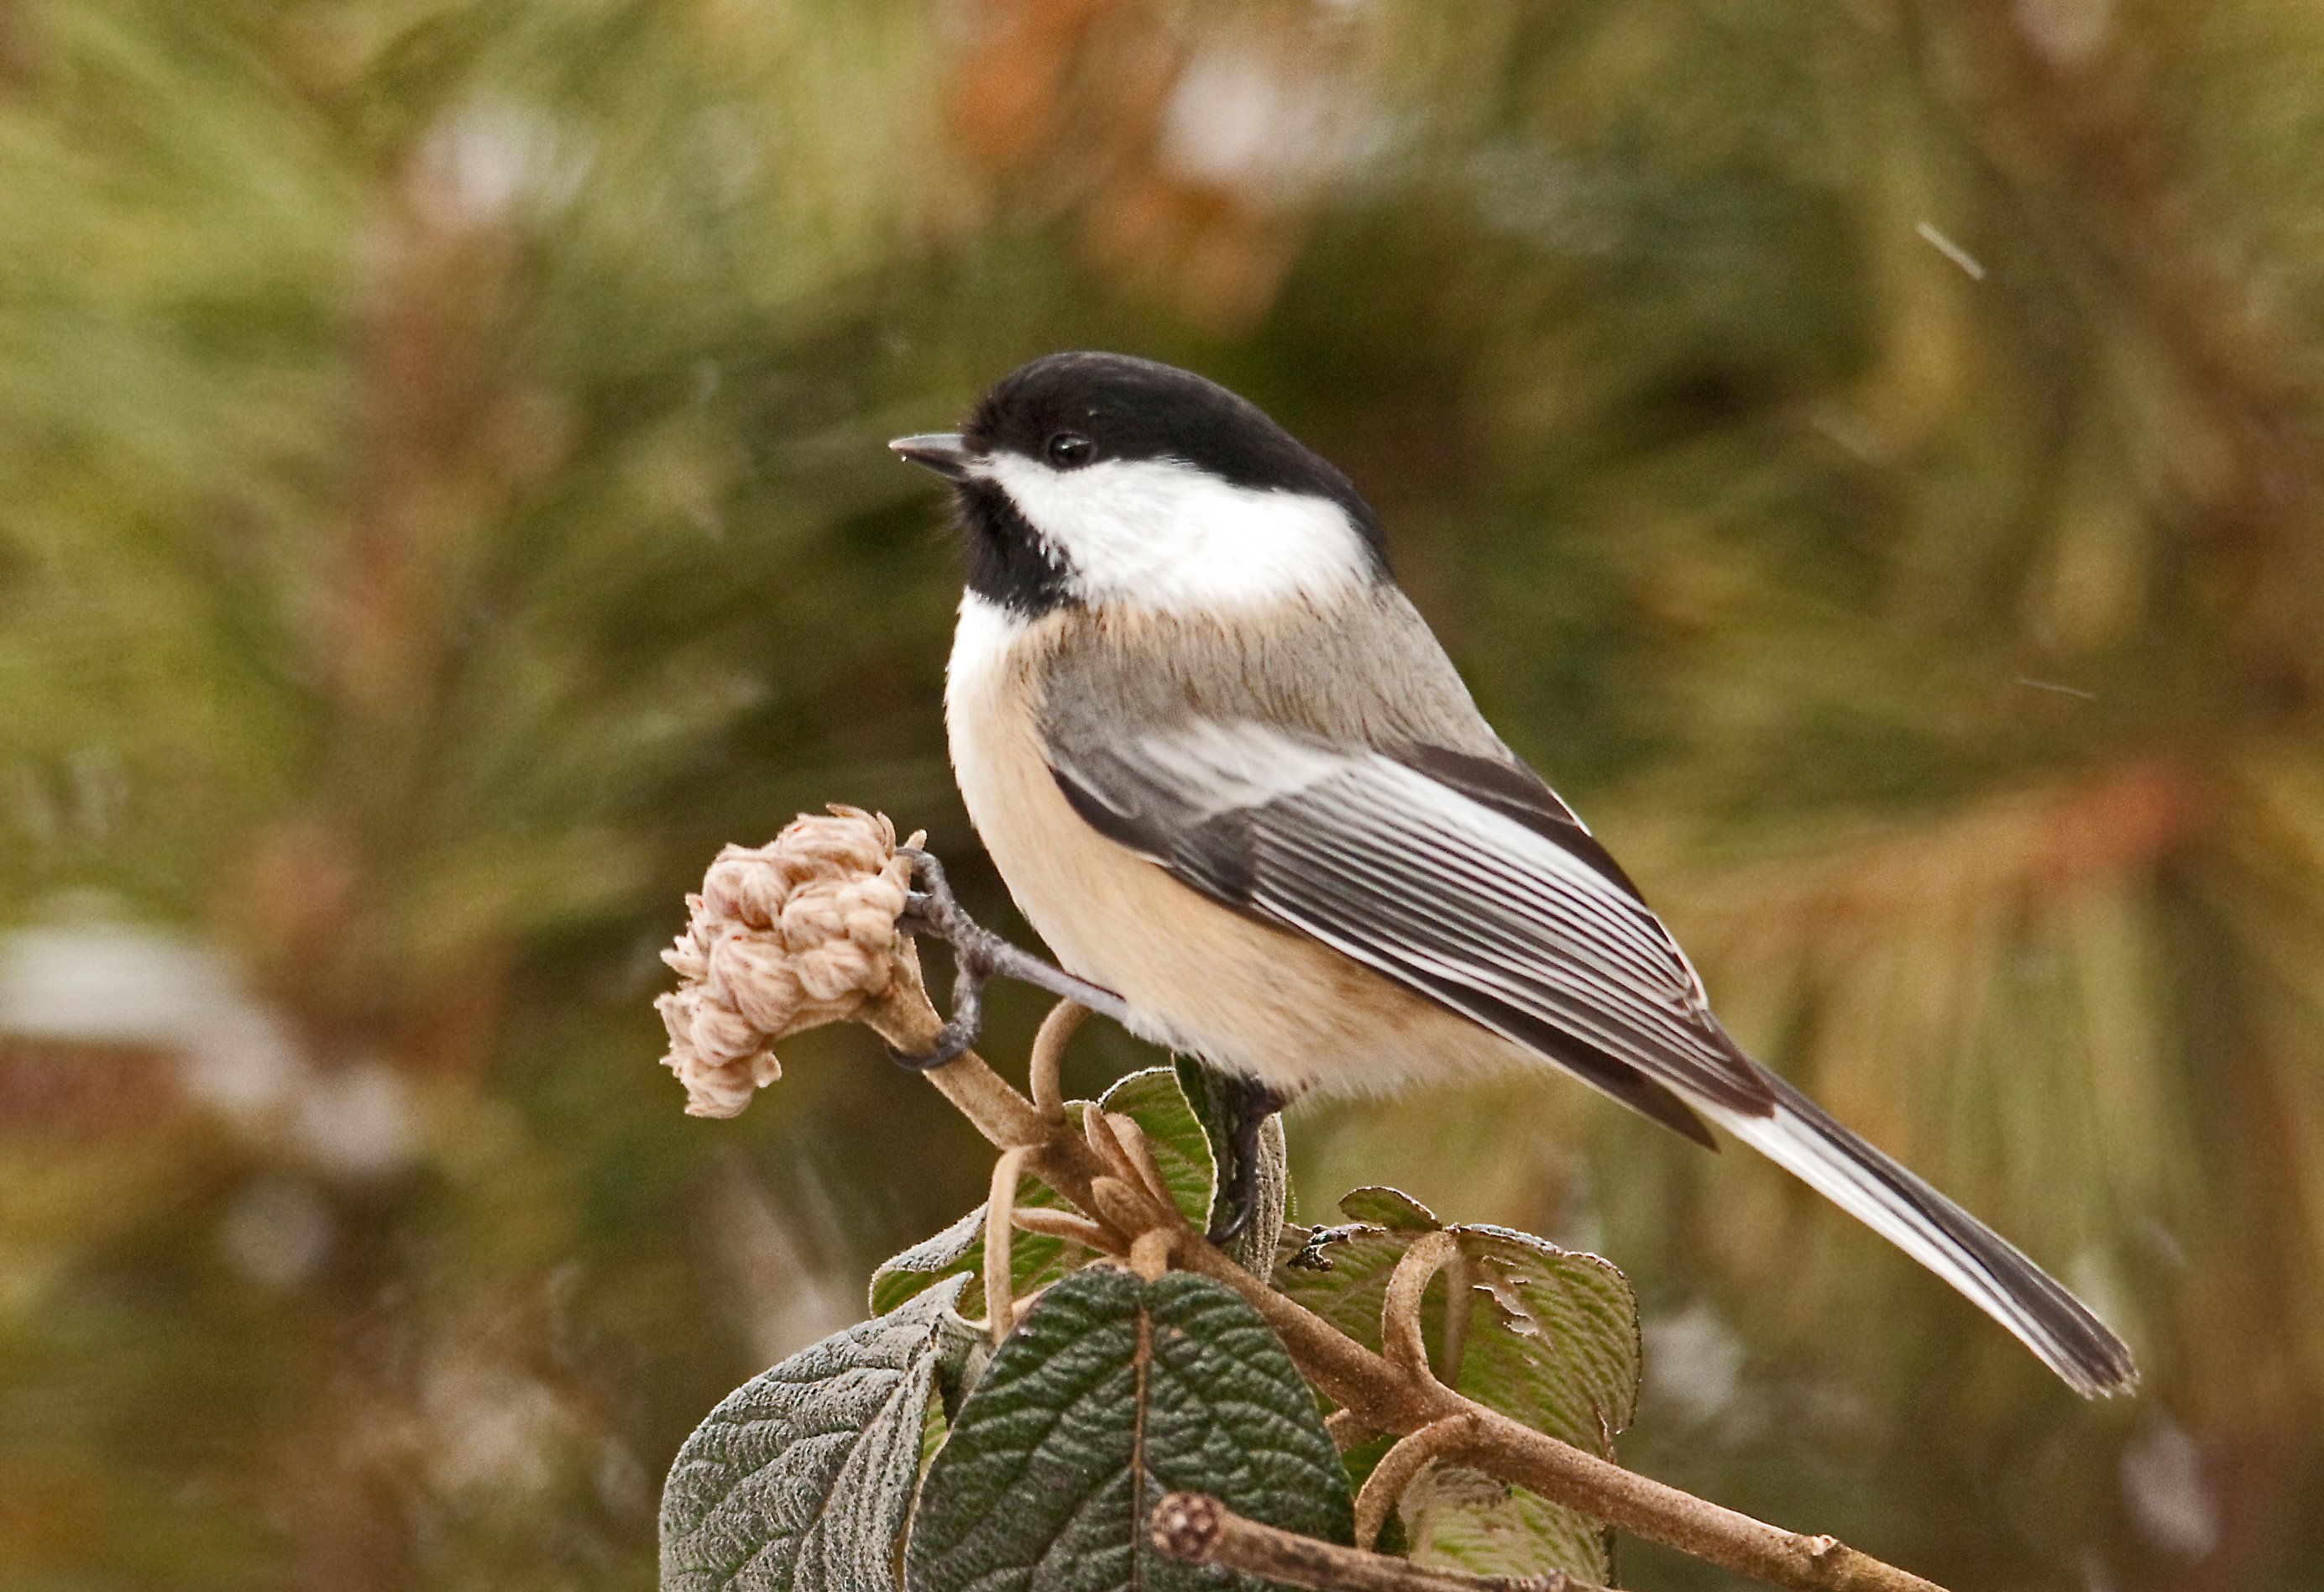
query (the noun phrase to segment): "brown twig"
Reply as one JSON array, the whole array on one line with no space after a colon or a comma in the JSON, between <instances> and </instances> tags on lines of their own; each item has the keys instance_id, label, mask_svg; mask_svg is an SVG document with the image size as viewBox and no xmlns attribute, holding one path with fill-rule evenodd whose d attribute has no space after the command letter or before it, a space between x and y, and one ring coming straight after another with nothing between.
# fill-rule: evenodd
<instances>
[{"instance_id":1,"label":"brown twig","mask_svg":"<svg viewBox=\"0 0 2324 1592\"><path fill-rule=\"evenodd\" d=\"M1060 1072L1065 1048L1090 1014L1089 1009L1070 999L1063 998L1050 1010L1040 1025L1032 1046L1028 1073L1029 1092L1036 1111L1047 1121L1062 1123L1065 1119Z\"/></svg>"},{"instance_id":2,"label":"brown twig","mask_svg":"<svg viewBox=\"0 0 2324 1592\"><path fill-rule=\"evenodd\" d=\"M1467 1400L1430 1375L1418 1376L1359 1344L1294 1300L1268 1287L1188 1228L1169 1235L1174 1262L1234 1290L1265 1317L1311 1383L1371 1430L1410 1434L1452 1417L1466 1417L1475 1427L1464 1462L1614 1526L1742 1575L1799 1592L1943 1592L1933 1584L1826 1537L1789 1532L1630 1471ZM1176 1212L1159 1212L1082 1135L1050 1121L972 1051L924 1075L1001 1149L1027 1148L1026 1166L1065 1198L1121 1232L1125 1249L1141 1234L1177 1221ZM906 1053L925 1053L942 1023L923 995L890 999L864 1019Z\"/></svg>"},{"instance_id":3,"label":"brown twig","mask_svg":"<svg viewBox=\"0 0 2324 1592\"><path fill-rule=\"evenodd\" d=\"M1215 1567L1289 1585L1331 1592L1604 1592L1601 1588L1559 1572L1524 1579L1478 1577L1416 1566L1408 1560L1333 1544L1254 1522L1234 1513L1208 1495L1175 1493L1164 1495L1149 1518L1149 1538L1163 1556L1182 1563Z\"/></svg>"},{"instance_id":4,"label":"brown twig","mask_svg":"<svg viewBox=\"0 0 2324 1592\"><path fill-rule=\"evenodd\" d=\"M1554 1502L1729 1570L1800 1592L1941 1592L1934 1584L1848 1547L1832 1537L1791 1532L1626 1469L1471 1402L1431 1379L1417 1381L1286 1297L1265 1287L1204 1243L1188 1243L1180 1248L1180 1263L1235 1289L1268 1320L1305 1374L1327 1395L1376 1430L1409 1433L1451 1415L1467 1412L1479 1423L1468 1462Z\"/></svg>"},{"instance_id":5,"label":"brown twig","mask_svg":"<svg viewBox=\"0 0 2324 1592\"><path fill-rule=\"evenodd\" d=\"M1046 1119L973 1051L922 1074L991 1143L1001 1149L1022 1147L1035 1149L1035 1171L1054 1187L1060 1187L1049 1174L1061 1139L1056 1124ZM944 1024L927 997L918 975L917 948L907 958L912 978L899 978L882 1001L862 1013L861 1020L898 1051L909 1056L927 1053Z\"/></svg>"}]
</instances>

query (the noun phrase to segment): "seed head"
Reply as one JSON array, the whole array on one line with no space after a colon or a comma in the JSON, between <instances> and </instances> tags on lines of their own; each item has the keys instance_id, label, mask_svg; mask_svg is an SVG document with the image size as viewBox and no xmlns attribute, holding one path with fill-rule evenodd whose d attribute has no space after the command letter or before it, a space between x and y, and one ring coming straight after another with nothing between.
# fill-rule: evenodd
<instances>
[{"instance_id":1,"label":"seed head","mask_svg":"<svg viewBox=\"0 0 2324 1592\"><path fill-rule=\"evenodd\" d=\"M680 976L680 987L656 1001L671 1039L664 1062L687 1088L691 1115L731 1118L781 1071L770 1046L779 1040L818 1024L852 1019L905 979L918 984L908 940L896 927L908 893L909 864L897 854L894 828L887 817L835 805L827 817L802 815L763 847L727 847L711 865L699 894L687 896L691 921L662 958Z\"/></svg>"}]
</instances>

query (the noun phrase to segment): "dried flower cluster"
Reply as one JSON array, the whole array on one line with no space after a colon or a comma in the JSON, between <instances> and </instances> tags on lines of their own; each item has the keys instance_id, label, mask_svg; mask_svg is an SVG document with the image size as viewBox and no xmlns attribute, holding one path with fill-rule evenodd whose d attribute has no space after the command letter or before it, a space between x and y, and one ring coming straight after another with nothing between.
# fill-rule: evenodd
<instances>
[{"instance_id":1,"label":"dried flower cluster","mask_svg":"<svg viewBox=\"0 0 2324 1592\"><path fill-rule=\"evenodd\" d=\"M788 1035L823 1023L853 1018L905 979L918 982L908 939L897 928L908 893L909 864L897 854L894 828L887 817L835 805L827 817L802 815L764 847L727 847L710 865L700 894L688 896L690 926L662 958L681 976L681 986L656 1001L671 1037L664 1062L687 1087L688 1115L730 1118L743 1110L754 1092L781 1074L770 1045Z\"/></svg>"}]
</instances>

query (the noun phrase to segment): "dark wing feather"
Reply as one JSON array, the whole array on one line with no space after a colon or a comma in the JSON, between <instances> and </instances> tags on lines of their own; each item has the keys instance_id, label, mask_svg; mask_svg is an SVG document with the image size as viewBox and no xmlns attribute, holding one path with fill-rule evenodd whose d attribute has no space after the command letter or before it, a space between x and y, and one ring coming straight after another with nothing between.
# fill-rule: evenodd
<instances>
[{"instance_id":1,"label":"dark wing feather","mask_svg":"<svg viewBox=\"0 0 2324 1592\"><path fill-rule=\"evenodd\" d=\"M1317 939L1415 991L1565 1065L1609 1093L1698 1142L1713 1143L1677 1091L1748 1114L1773 1108L1767 1082L1712 1020L1691 967L1618 868L1537 778L1488 773L1480 758L1439 750L1340 754L1250 726L1203 727L1130 743L1050 746L1053 768L1068 800L1091 824L1215 900L1261 920Z\"/></svg>"},{"instance_id":2,"label":"dark wing feather","mask_svg":"<svg viewBox=\"0 0 2324 1592\"><path fill-rule=\"evenodd\" d=\"M1502 758L1417 743L1406 743L1382 748L1388 756L1517 821L1586 862L1643 906L1645 898L1627 874L1541 776L1514 754Z\"/></svg>"}]
</instances>

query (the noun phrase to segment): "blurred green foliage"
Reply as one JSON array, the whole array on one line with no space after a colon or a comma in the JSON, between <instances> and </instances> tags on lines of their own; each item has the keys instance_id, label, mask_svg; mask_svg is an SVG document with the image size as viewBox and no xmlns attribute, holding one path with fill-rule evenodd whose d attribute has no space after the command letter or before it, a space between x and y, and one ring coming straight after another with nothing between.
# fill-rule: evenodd
<instances>
[{"instance_id":1,"label":"blurred green foliage","mask_svg":"<svg viewBox=\"0 0 2324 1592\"><path fill-rule=\"evenodd\" d=\"M857 1312L868 1265L973 1203L985 1172L970 1132L854 1032L788 1046L786 1078L736 1124L685 1121L649 1004L682 893L715 850L835 799L926 826L988 922L1023 933L976 854L944 766L937 689L955 578L932 496L880 443L953 419L992 376L1053 347L1106 346L1190 364L1248 393L1351 471L1384 513L1399 569L1511 743L1565 787L1675 922L1744 1040L2061 1272L2133 1336L2150 1374L2136 1403L2085 1409L1967 1307L1766 1166L1667 1143L1574 1088L1536 1079L1296 1117L1304 1187L1396 1181L1445 1212L1584 1241L1626 1266L1648 1310L1647 1393L1625 1459L1711 1495L1969 1587L2273 1588L2312 1584L2324 1545L2324 474L2314 403L2324 337L2324 10L2310 0L1495 0L1168 5L1116 0L0 0L0 1582L27 1589L646 1587L657 1480L681 1436L729 1386ZM1079 1091L1143 1058L1095 1030L1076 1046ZM1625 1548L1638 1585L1711 1587L1697 1568ZM990 1052L1019 1054L1038 1004L1003 997Z\"/></svg>"}]
</instances>

